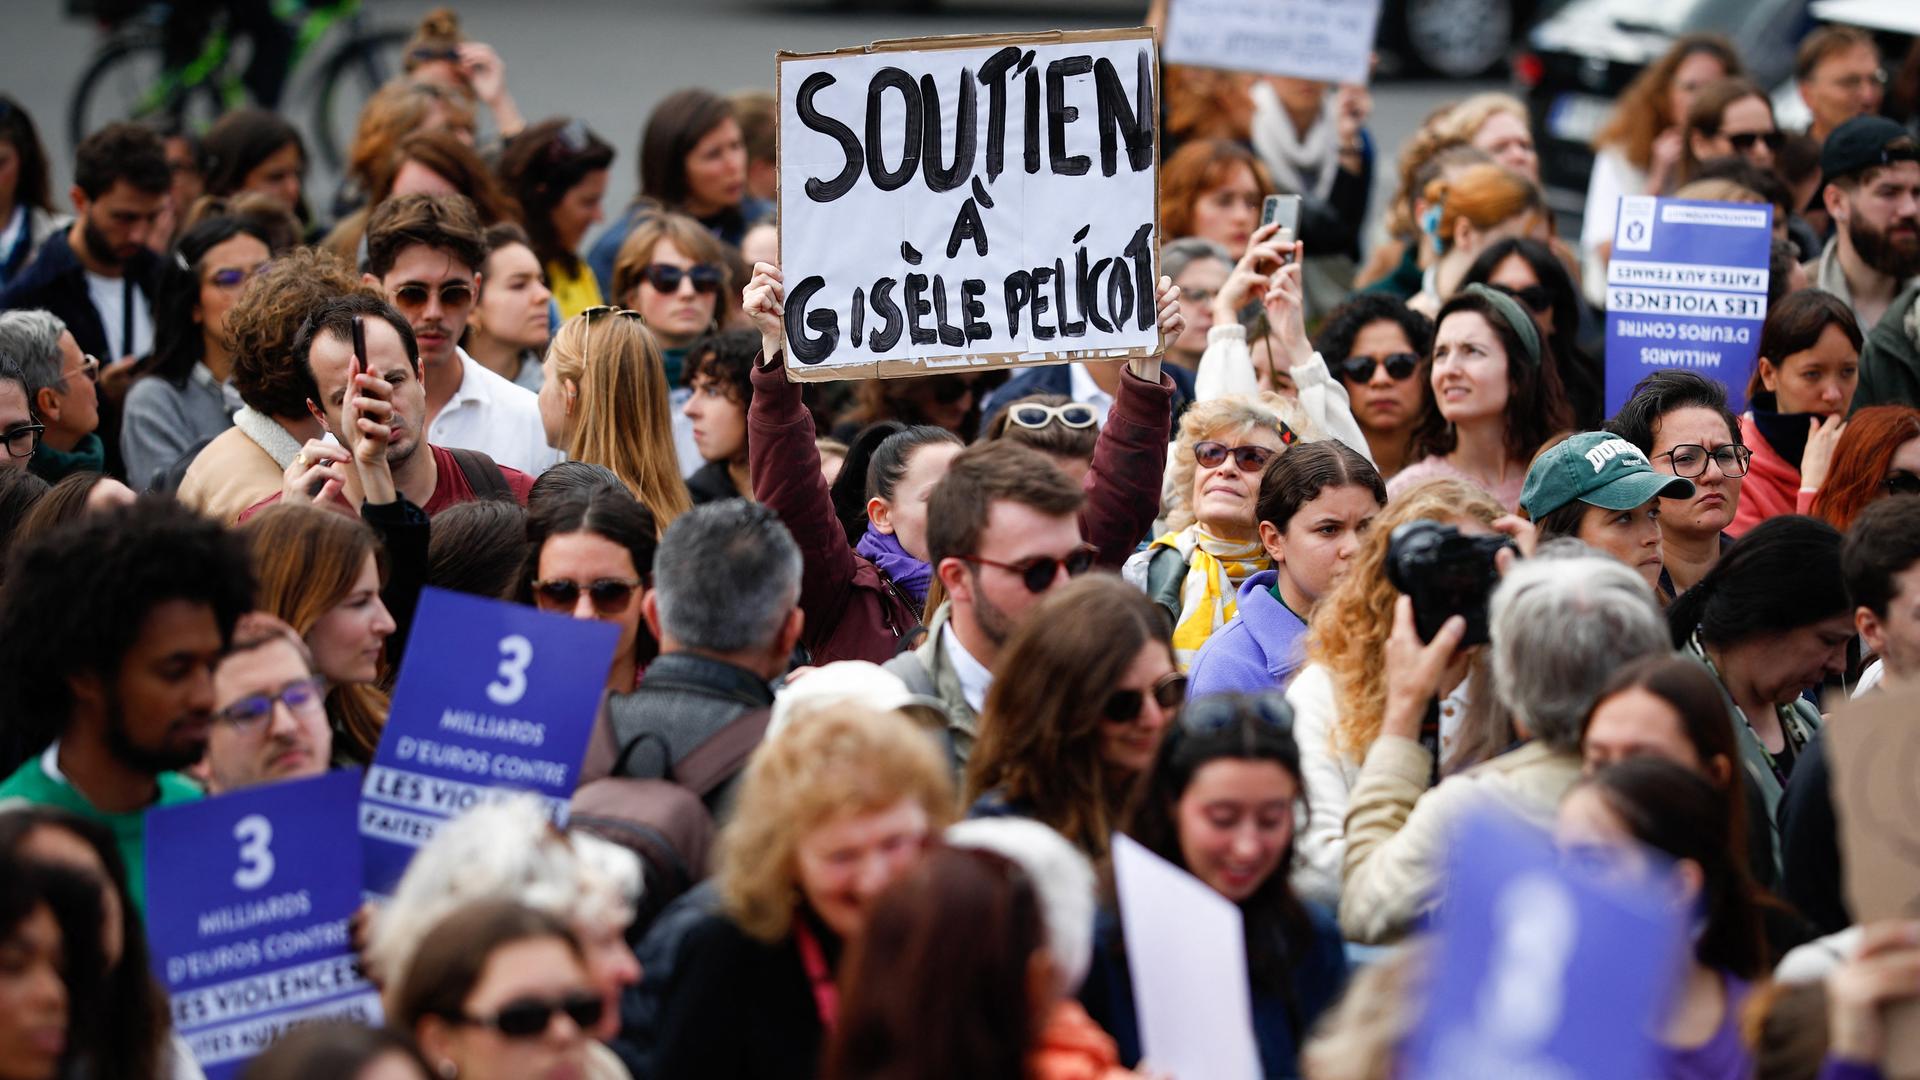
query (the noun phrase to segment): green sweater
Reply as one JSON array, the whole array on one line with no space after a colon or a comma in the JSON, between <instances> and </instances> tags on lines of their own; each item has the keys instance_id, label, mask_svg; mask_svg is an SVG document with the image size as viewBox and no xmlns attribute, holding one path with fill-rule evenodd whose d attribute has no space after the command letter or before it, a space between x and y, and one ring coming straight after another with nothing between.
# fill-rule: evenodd
<instances>
[{"instance_id":1,"label":"green sweater","mask_svg":"<svg viewBox=\"0 0 1920 1080\"><path fill-rule=\"evenodd\" d=\"M129 889L134 905L145 916L144 832L145 810L113 814L98 810L64 779L49 775L43 764L44 755L36 755L0 784L0 800L18 798L30 803L62 810L104 825L112 831L126 869ZM159 794L154 806L168 806L199 799L204 795L196 784L181 774L166 771L157 777Z\"/></svg>"}]
</instances>

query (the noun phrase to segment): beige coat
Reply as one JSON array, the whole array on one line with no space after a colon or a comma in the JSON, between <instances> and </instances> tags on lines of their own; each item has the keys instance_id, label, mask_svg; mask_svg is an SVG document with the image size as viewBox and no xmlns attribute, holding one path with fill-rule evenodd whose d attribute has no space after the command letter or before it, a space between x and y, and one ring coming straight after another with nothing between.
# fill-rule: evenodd
<instances>
[{"instance_id":1,"label":"beige coat","mask_svg":"<svg viewBox=\"0 0 1920 1080\"><path fill-rule=\"evenodd\" d=\"M178 492L180 502L203 514L233 525L246 509L280 491L283 485L283 467L241 428L235 426L220 434L197 455L185 474Z\"/></svg>"},{"instance_id":2,"label":"beige coat","mask_svg":"<svg viewBox=\"0 0 1920 1080\"><path fill-rule=\"evenodd\" d=\"M1346 820L1346 839L1339 921L1348 940L1376 945L1400 939L1416 919L1436 905L1443 891L1446 841L1467 813L1481 806L1497 806L1543 828L1551 827L1560 800L1581 774L1579 757L1534 741L1449 778L1429 790L1432 756L1415 740L1382 734L1370 749L1351 794Z\"/></svg>"}]
</instances>

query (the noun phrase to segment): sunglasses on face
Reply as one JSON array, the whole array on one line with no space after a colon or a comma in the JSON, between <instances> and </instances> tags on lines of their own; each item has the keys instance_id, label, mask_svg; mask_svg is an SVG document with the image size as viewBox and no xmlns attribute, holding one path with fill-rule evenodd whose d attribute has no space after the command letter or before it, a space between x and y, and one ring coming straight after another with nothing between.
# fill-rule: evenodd
<instances>
[{"instance_id":1,"label":"sunglasses on face","mask_svg":"<svg viewBox=\"0 0 1920 1080\"><path fill-rule=\"evenodd\" d=\"M1106 721L1122 724L1136 722L1139 718L1149 695L1162 710L1170 712L1181 707L1186 698L1188 681L1185 675L1174 672L1160 678L1149 691L1131 690L1116 691L1108 697L1102 708L1102 716Z\"/></svg>"},{"instance_id":2,"label":"sunglasses on face","mask_svg":"<svg viewBox=\"0 0 1920 1080\"><path fill-rule=\"evenodd\" d=\"M1195 461L1200 467L1210 469L1219 467L1231 456L1237 468L1242 472L1255 473L1260 472L1277 451L1273 448L1261 446L1230 446L1217 441L1203 441L1194 446ZM1281 439L1283 446L1290 445L1296 440L1291 429L1282 424Z\"/></svg>"},{"instance_id":3,"label":"sunglasses on face","mask_svg":"<svg viewBox=\"0 0 1920 1080\"><path fill-rule=\"evenodd\" d=\"M532 586L536 605L546 611L569 612L575 609L581 592L586 590L595 613L604 616L622 614L630 604L634 591L643 584L637 579L603 578L585 584L570 579L561 578L533 581Z\"/></svg>"},{"instance_id":4,"label":"sunglasses on face","mask_svg":"<svg viewBox=\"0 0 1920 1080\"><path fill-rule=\"evenodd\" d=\"M1674 475L1685 478L1700 476L1705 472L1707 460L1711 459L1726 477L1735 478L1745 475L1753 452L1742 444L1726 444L1710 452L1704 446L1697 444L1680 444L1657 456L1670 459Z\"/></svg>"},{"instance_id":5,"label":"sunglasses on face","mask_svg":"<svg viewBox=\"0 0 1920 1080\"><path fill-rule=\"evenodd\" d=\"M529 1038L541 1035L547 1031L557 1013L564 1013L583 1032L596 1026L604 1014L604 1003L602 997L582 993L569 995L556 1000L524 999L509 1003L491 1017L453 1016L446 1019L473 1026L493 1028L508 1038Z\"/></svg>"},{"instance_id":6,"label":"sunglasses on face","mask_svg":"<svg viewBox=\"0 0 1920 1080\"><path fill-rule=\"evenodd\" d=\"M29 458L39 449L45 425L31 423L12 427L0 435L4 439L8 456L16 458Z\"/></svg>"},{"instance_id":7,"label":"sunglasses on face","mask_svg":"<svg viewBox=\"0 0 1920 1080\"><path fill-rule=\"evenodd\" d=\"M1364 383L1372 380L1376 367L1384 367L1389 378L1395 381L1402 381L1413 375L1421 359L1413 352L1399 352L1377 358L1364 355L1352 355L1342 362L1341 372L1349 382Z\"/></svg>"},{"instance_id":8,"label":"sunglasses on face","mask_svg":"<svg viewBox=\"0 0 1920 1080\"><path fill-rule=\"evenodd\" d=\"M326 686L324 678L316 676L287 683L278 693L252 695L238 700L218 711L215 717L244 733L250 733L270 717L277 703L286 705L290 712L297 716L312 716L322 710Z\"/></svg>"},{"instance_id":9,"label":"sunglasses on face","mask_svg":"<svg viewBox=\"0 0 1920 1080\"><path fill-rule=\"evenodd\" d=\"M1028 592L1038 595L1047 591L1057 579L1060 569L1064 567L1069 577L1078 577L1090 569L1097 554L1097 548L1084 543L1060 560L1050 556L1040 556L1010 564L973 556L961 556L963 562L996 568L1019 576Z\"/></svg>"},{"instance_id":10,"label":"sunglasses on face","mask_svg":"<svg viewBox=\"0 0 1920 1080\"><path fill-rule=\"evenodd\" d=\"M1779 153L1784 143L1784 134L1778 131L1768 132L1744 132L1725 136L1735 151L1742 154L1749 153L1757 143L1764 143L1771 152Z\"/></svg>"},{"instance_id":11,"label":"sunglasses on face","mask_svg":"<svg viewBox=\"0 0 1920 1080\"><path fill-rule=\"evenodd\" d=\"M472 285L462 282L455 282L439 286L438 295L442 308L464 308L473 302L475 294ZM393 298L397 305L410 308L423 308L434 295L433 290L423 284L406 284L395 290Z\"/></svg>"},{"instance_id":12,"label":"sunglasses on face","mask_svg":"<svg viewBox=\"0 0 1920 1080\"><path fill-rule=\"evenodd\" d=\"M1904 470L1897 470L1890 473L1883 482L1883 486L1888 493L1894 495L1913 495L1920 494L1920 477Z\"/></svg>"},{"instance_id":13,"label":"sunglasses on face","mask_svg":"<svg viewBox=\"0 0 1920 1080\"><path fill-rule=\"evenodd\" d=\"M1011 406L1008 416L1009 422L1027 429L1040 430L1057 421L1064 426L1075 429L1092 428L1099 420L1093 407L1078 402L1057 406L1034 403Z\"/></svg>"},{"instance_id":14,"label":"sunglasses on face","mask_svg":"<svg viewBox=\"0 0 1920 1080\"><path fill-rule=\"evenodd\" d=\"M1503 285L1497 285L1493 287L1518 301L1535 314L1544 314L1551 310L1553 299L1551 292L1543 286L1535 285L1516 288Z\"/></svg>"},{"instance_id":15,"label":"sunglasses on face","mask_svg":"<svg viewBox=\"0 0 1920 1080\"><path fill-rule=\"evenodd\" d=\"M241 286L250 278L264 270L267 264L263 262L251 268L225 268L215 271L209 278L209 283L224 289L232 289Z\"/></svg>"},{"instance_id":16,"label":"sunglasses on face","mask_svg":"<svg viewBox=\"0 0 1920 1080\"><path fill-rule=\"evenodd\" d=\"M722 268L712 264L700 264L687 268L652 262L641 272L642 279L658 291L664 293L677 292L683 281L690 280L695 292L702 295L710 295L718 292L723 280Z\"/></svg>"}]
</instances>

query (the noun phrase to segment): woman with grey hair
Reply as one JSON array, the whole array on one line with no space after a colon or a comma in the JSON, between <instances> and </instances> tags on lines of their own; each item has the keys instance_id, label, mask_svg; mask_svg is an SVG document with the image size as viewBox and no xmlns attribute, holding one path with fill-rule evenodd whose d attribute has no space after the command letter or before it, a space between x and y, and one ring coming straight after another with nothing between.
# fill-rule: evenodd
<instances>
[{"instance_id":1,"label":"woman with grey hair","mask_svg":"<svg viewBox=\"0 0 1920 1080\"><path fill-rule=\"evenodd\" d=\"M638 982L642 971L625 935L632 922L641 887L640 868L632 852L586 833L564 833L554 829L540 800L529 796L476 806L444 826L412 859L391 900L374 918L363 957L369 976L390 993L402 986L421 941L447 915L477 900L511 900L564 919L580 942L589 978L605 1002L600 1025L589 1034L602 1041L618 1034L620 995ZM598 1041L590 1047L588 1077L592 1080L624 1080L630 1074L609 1049Z\"/></svg>"},{"instance_id":2,"label":"woman with grey hair","mask_svg":"<svg viewBox=\"0 0 1920 1080\"><path fill-rule=\"evenodd\" d=\"M1222 244L1200 237L1184 237L1164 245L1161 250L1162 272L1180 288L1179 306L1186 323L1183 332L1168 344L1164 356L1166 361L1197 372L1212 338L1211 331L1215 323L1215 300L1236 265L1233 257Z\"/></svg>"},{"instance_id":3,"label":"woman with grey hair","mask_svg":"<svg viewBox=\"0 0 1920 1080\"><path fill-rule=\"evenodd\" d=\"M1580 775L1580 723L1613 670L1633 660L1672 649L1665 627L1644 580L1614 559L1585 555L1531 559L1511 564L1490 603L1491 668L1495 696L1510 713L1522 745L1428 789L1432 760L1417 738L1434 693L1471 654L1458 648L1466 623L1456 614L1424 645L1415 628L1412 599L1400 597L1386 653L1387 704L1381 730L1367 755L1353 790L1347 818L1340 922L1349 939L1367 943L1394 941L1437 902L1446 839L1466 814L1485 805L1497 805L1544 829L1551 828L1559 801Z\"/></svg>"}]
</instances>

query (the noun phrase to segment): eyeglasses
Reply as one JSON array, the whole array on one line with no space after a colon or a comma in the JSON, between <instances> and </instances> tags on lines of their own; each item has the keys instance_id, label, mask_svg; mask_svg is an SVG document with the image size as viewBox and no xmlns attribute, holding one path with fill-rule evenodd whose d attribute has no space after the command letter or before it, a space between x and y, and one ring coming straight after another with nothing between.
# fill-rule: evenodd
<instances>
[{"instance_id":1,"label":"eyeglasses","mask_svg":"<svg viewBox=\"0 0 1920 1080\"><path fill-rule=\"evenodd\" d=\"M1040 556L1010 564L973 556L959 556L962 562L996 568L1018 575L1029 592L1035 594L1046 592L1057 579L1060 569L1064 567L1069 577L1078 577L1090 569L1097 554L1097 548L1083 543L1063 558Z\"/></svg>"},{"instance_id":2,"label":"eyeglasses","mask_svg":"<svg viewBox=\"0 0 1920 1080\"><path fill-rule=\"evenodd\" d=\"M1777 130L1767 132L1745 132L1725 135L1736 152L1743 154L1749 153L1756 143L1764 143L1769 150L1776 153L1780 151L1784 143L1785 135Z\"/></svg>"},{"instance_id":3,"label":"eyeglasses","mask_svg":"<svg viewBox=\"0 0 1920 1080\"><path fill-rule=\"evenodd\" d=\"M1191 288L1183 286L1181 289L1180 300L1202 306L1211 304L1218 294L1218 290L1195 287Z\"/></svg>"},{"instance_id":4,"label":"eyeglasses","mask_svg":"<svg viewBox=\"0 0 1920 1080\"><path fill-rule=\"evenodd\" d=\"M0 438L4 438L8 456L16 458L27 458L36 453L40 446L42 436L45 429L44 425L30 423L8 428Z\"/></svg>"},{"instance_id":5,"label":"eyeglasses","mask_svg":"<svg viewBox=\"0 0 1920 1080\"><path fill-rule=\"evenodd\" d=\"M656 290L663 293L677 292L684 280L691 280L694 292L704 295L717 294L723 281L723 272L719 266L712 264L697 264L688 268L659 263L651 263L642 270L641 277Z\"/></svg>"},{"instance_id":6,"label":"eyeglasses","mask_svg":"<svg viewBox=\"0 0 1920 1080\"><path fill-rule=\"evenodd\" d=\"M253 695L239 699L216 713L215 718L230 725L244 733L250 733L270 717L277 702L285 705L293 715L310 717L323 712L323 703L327 688L326 679L316 676L288 682L277 693Z\"/></svg>"},{"instance_id":7,"label":"eyeglasses","mask_svg":"<svg viewBox=\"0 0 1920 1080\"><path fill-rule=\"evenodd\" d=\"M617 316L639 321L644 325L645 319L639 312L625 308L606 305L597 305L583 310L580 314L588 323L592 323L607 315Z\"/></svg>"},{"instance_id":8,"label":"eyeglasses","mask_svg":"<svg viewBox=\"0 0 1920 1080\"><path fill-rule=\"evenodd\" d=\"M1833 84L1847 91L1856 91L1866 88L1869 84L1883 86L1889 82L1889 73L1883 68L1879 68L1869 73L1857 73L1828 80Z\"/></svg>"},{"instance_id":9,"label":"eyeglasses","mask_svg":"<svg viewBox=\"0 0 1920 1080\"><path fill-rule=\"evenodd\" d=\"M1397 382L1409 378L1416 370L1421 358L1413 352L1399 352L1376 358L1364 355L1352 355L1342 362L1341 369L1343 376L1353 383L1364 383L1371 381L1377 366L1384 366L1390 379Z\"/></svg>"},{"instance_id":10,"label":"eyeglasses","mask_svg":"<svg viewBox=\"0 0 1920 1080\"><path fill-rule=\"evenodd\" d=\"M1069 428L1084 429L1095 426L1099 420L1097 414L1091 406L1072 402L1059 406L1031 403L1011 406L1008 415L1009 422L1024 428L1036 430L1044 429L1056 421Z\"/></svg>"},{"instance_id":11,"label":"eyeglasses","mask_svg":"<svg viewBox=\"0 0 1920 1080\"><path fill-rule=\"evenodd\" d=\"M569 578L532 581L532 588L537 606L547 611L570 611L574 609L583 590L588 593L593 608L598 615L611 616L624 612L630 604L634 591L643 584L638 579L602 578L584 584Z\"/></svg>"},{"instance_id":12,"label":"eyeglasses","mask_svg":"<svg viewBox=\"0 0 1920 1080\"><path fill-rule=\"evenodd\" d=\"M1920 494L1920 477L1904 470L1897 470L1890 473L1883 482L1883 486L1888 493L1894 495L1913 495Z\"/></svg>"},{"instance_id":13,"label":"eyeglasses","mask_svg":"<svg viewBox=\"0 0 1920 1080\"><path fill-rule=\"evenodd\" d=\"M1690 478L1704 474L1707 460L1711 458L1725 476L1732 478L1745 476L1752 454L1752 450L1740 444L1726 444L1710 452L1700 444L1680 444L1655 457L1669 457L1675 476Z\"/></svg>"},{"instance_id":14,"label":"eyeglasses","mask_svg":"<svg viewBox=\"0 0 1920 1080\"><path fill-rule=\"evenodd\" d=\"M581 1030L589 1030L598 1024L604 1013L604 1001L600 996L581 993L569 995L557 1000L529 999L516 1000L504 1006L491 1017L478 1017L461 1014L445 1016L447 1020L474 1026L493 1028L508 1038L529 1038L541 1035L548 1030L556 1014L564 1013Z\"/></svg>"},{"instance_id":15,"label":"eyeglasses","mask_svg":"<svg viewBox=\"0 0 1920 1080\"><path fill-rule=\"evenodd\" d=\"M419 46L409 51L406 57L409 63L416 65L434 62L459 62L460 55L457 49L450 47Z\"/></svg>"},{"instance_id":16,"label":"eyeglasses","mask_svg":"<svg viewBox=\"0 0 1920 1080\"><path fill-rule=\"evenodd\" d=\"M1238 446L1230 447L1218 441L1203 441L1194 446L1195 461L1200 467L1210 469L1220 467L1231 455L1239 471L1252 473L1261 471L1277 451L1273 448L1261 446ZM1290 445L1295 441L1294 433L1282 422L1280 435L1283 446Z\"/></svg>"},{"instance_id":17,"label":"eyeglasses","mask_svg":"<svg viewBox=\"0 0 1920 1080\"><path fill-rule=\"evenodd\" d=\"M1255 694L1216 694L1204 696L1188 703L1182 711L1178 727L1189 734L1203 734L1225 730L1249 719L1290 733L1293 725L1293 712L1283 693L1275 690Z\"/></svg>"},{"instance_id":18,"label":"eyeglasses","mask_svg":"<svg viewBox=\"0 0 1920 1080\"><path fill-rule=\"evenodd\" d=\"M84 377L90 381L97 383L100 360L88 353L83 358L81 366L71 371L64 372L53 381L57 383L62 383L76 375Z\"/></svg>"},{"instance_id":19,"label":"eyeglasses","mask_svg":"<svg viewBox=\"0 0 1920 1080\"><path fill-rule=\"evenodd\" d=\"M1517 288L1494 284L1493 288L1514 298L1536 314L1544 314L1552 308L1553 294L1543 286L1535 285Z\"/></svg>"},{"instance_id":20,"label":"eyeglasses","mask_svg":"<svg viewBox=\"0 0 1920 1080\"><path fill-rule=\"evenodd\" d=\"M1107 699L1102 708L1102 715L1105 720L1119 724L1137 722L1149 695L1164 710L1171 711L1180 708L1186 699L1188 680L1186 676L1177 672L1172 672L1156 681L1148 691L1132 690L1115 691Z\"/></svg>"},{"instance_id":21,"label":"eyeglasses","mask_svg":"<svg viewBox=\"0 0 1920 1080\"><path fill-rule=\"evenodd\" d=\"M446 308L464 308L473 303L475 295L472 285L465 282L450 282L439 287L438 294L441 305ZM393 301L400 306L410 308L423 308L435 294L426 285L410 283L399 287L393 292Z\"/></svg>"},{"instance_id":22,"label":"eyeglasses","mask_svg":"<svg viewBox=\"0 0 1920 1080\"><path fill-rule=\"evenodd\" d=\"M224 268L216 271L209 277L209 283L217 287L228 289L239 287L252 277L257 275L265 269L267 264L263 262L251 268Z\"/></svg>"}]
</instances>

